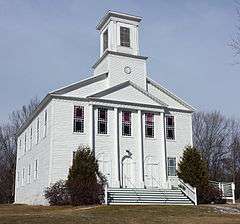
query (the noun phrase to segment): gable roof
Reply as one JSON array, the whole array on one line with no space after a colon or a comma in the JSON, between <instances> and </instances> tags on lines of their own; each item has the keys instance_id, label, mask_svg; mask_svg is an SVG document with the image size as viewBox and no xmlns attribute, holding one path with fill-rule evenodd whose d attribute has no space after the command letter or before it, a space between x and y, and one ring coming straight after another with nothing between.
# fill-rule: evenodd
<instances>
[{"instance_id":1,"label":"gable roof","mask_svg":"<svg viewBox=\"0 0 240 224\"><path fill-rule=\"evenodd\" d=\"M86 86L92 83L100 81L106 79L108 77L108 73L104 73L99 75L91 77L88 78L75 83L73 83L69 85L58 89L51 92L49 93L52 94L64 94L71 91L75 90L84 86Z\"/></svg>"},{"instance_id":2,"label":"gable roof","mask_svg":"<svg viewBox=\"0 0 240 224\"><path fill-rule=\"evenodd\" d=\"M154 101L158 104L163 107L167 107L168 105L152 95L142 88L130 81L125 81L127 82L124 82L115 86L109 88L92 95L91 95L86 98L99 98L108 95L126 87L131 86L135 89L143 94L149 98Z\"/></svg>"},{"instance_id":3,"label":"gable roof","mask_svg":"<svg viewBox=\"0 0 240 224\"><path fill-rule=\"evenodd\" d=\"M183 100L168 90L164 87L160 85L160 84L148 77L147 78L147 82L152 84L155 87L166 94L167 95L172 98L178 102L182 105L189 109L191 111L195 111L196 109L189 104L187 103Z\"/></svg>"}]
</instances>

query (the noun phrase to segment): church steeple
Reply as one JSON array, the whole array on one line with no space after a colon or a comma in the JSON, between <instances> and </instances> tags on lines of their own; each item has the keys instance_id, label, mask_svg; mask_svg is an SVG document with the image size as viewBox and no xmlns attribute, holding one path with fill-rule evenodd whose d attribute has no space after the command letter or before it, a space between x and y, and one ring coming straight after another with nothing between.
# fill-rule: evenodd
<instances>
[{"instance_id":1,"label":"church steeple","mask_svg":"<svg viewBox=\"0 0 240 224\"><path fill-rule=\"evenodd\" d=\"M140 17L127 14L110 11L102 18L96 29L100 31L100 57L97 61L92 67L94 70L94 76L105 73L108 73L108 83L110 87L120 84L127 81L130 81L146 90L146 78L147 74L146 65L146 61L147 57L140 55L139 50L139 39L138 34L139 28L139 24L142 18Z\"/></svg>"},{"instance_id":2,"label":"church steeple","mask_svg":"<svg viewBox=\"0 0 240 224\"><path fill-rule=\"evenodd\" d=\"M109 11L102 19L97 26L97 30L101 31L100 32L100 58L106 50L110 51L130 54L135 55L139 55L139 47L138 30L139 24L141 20L141 17L131 15L112 11Z\"/></svg>"}]
</instances>

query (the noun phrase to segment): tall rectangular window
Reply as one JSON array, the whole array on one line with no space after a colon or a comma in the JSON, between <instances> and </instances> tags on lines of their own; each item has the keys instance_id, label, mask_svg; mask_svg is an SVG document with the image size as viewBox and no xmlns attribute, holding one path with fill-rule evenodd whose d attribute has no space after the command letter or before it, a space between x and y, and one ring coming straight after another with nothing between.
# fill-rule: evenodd
<instances>
[{"instance_id":1,"label":"tall rectangular window","mask_svg":"<svg viewBox=\"0 0 240 224\"><path fill-rule=\"evenodd\" d=\"M35 160L34 169L34 179L36 180L38 177L38 160Z\"/></svg>"},{"instance_id":2,"label":"tall rectangular window","mask_svg":"<svg viewBox=\"0 0 240 224\"><path fill-rule=\"evenodd\" d=\"M23 168L22 171L22 185L24 185L25 175L25 168Z\"/></svg>"},{"instance_id":3,"label":"tall rectangular window","mask_svg":"<svg viewBox=\"0 0 240 224\"><path fill-rule=\"evenodd\" d=\"M37 145L39 142L39 133L40 135L39 131L40 125L39 118L37 118L37 129L36 127L37 131L36 142Z\"/></svg>"},{"instance_id":4,"label":"tall rectangular window","mask_svg":"<svg viewBox=\"0 0 240 224\"><path fill-rule=\"evenodd\" d=\"M103 51L105 51L108 47L108 28L103 34Z\"/></svg>"},{"instance_id":5,"label":"tall rectangular window","mask_svg":"<svg viewBox=\"0 0 240 224\"><path fill-rule=\"evenodd\" d=\"M120 27L120 42L121 46L128 47L130 47L130 29L126 27Z\"/></svg>"},{"instance_id":6,"label":"tall rectangular window","mask_svg":"<svg viewBox=\"0 0 240 224\"><path fill-rule=\"evenodd\" d=\"M131 136L131 112L129 111L123 111L122 114L122 135L125 136Z\"/></svg>"},{"instance_id":7,"label":"tall rectangular window","mask_svg":"<svg viewBox=\"0 0 240 224\"><path fill-rule=\"evenodd\" d=\"M48 119L47 113L47 109L44 113L44 137L48 136L47 135L47 119L48 121L47 117Z\"/></svg>"},{"instance_id":8,"label":"tall rectangular window","mask_svg":"<svg viewBox=\"0 0 240 224\"><path fill-rule=\"evenodd\" d=\"M101 108L99 108L98 111L98 134L107 134L107 128L108 116L107 109Z\"/></svg>"},{"instance_id":9,"label":"tall rectangular window","mask_svg":"<svg viewBox=\"0 0 240 224\"><path fill-rule=\"evenodd\" d=\"M20 172L18 170L17 175L17 187L19 187L20 181Z\"/></svg>"},{"instance_id":10,"label":"tall rectangular window","mask_svg":"<svg viewBox=\"0 0 240 224\"><path fill-rule=\"evenodd\" d=\"M27 149L27 133L25 131L24 142L24 155L26 153Z\"/></svg>"},{"instance_id":11,"label":"tall rectangular window","mask_svg":"<svg viewBox=\"0 0 240 224\"><path fill-rule=\"evenodd\" d=\"M145 113L145 136L149 138L154 138L154 114L152 113Z\"/></svg>"},{"instance_id":12,"label":"tall rectangular window","mask_svg":"<svg viewBox=\"0 0 240 224\"><path fill-rule=\"evenodd\" d=\"M172 157L168 157L168 176L176 176L176 158Z\"/></svg>"},{"instance_id":13,"label":"tall rectangular window","mask_svg":"<svg viewBox=\"0 0 240 224\"><path fill-rule=\"evenodd\" d=\"M19 153L20 155L23 154L22 149L22 142L20 138L19 141Z\"/></svg>"},{"instance_id":14,"label":"tall rectangular window","mask_svg":"<svg viewBox=\"0 0 240 224\"><path fill-rule=\"evenodd\" d=\"M33 131L31 126L30 133L30 149L32 149L32 145L33 135Z\"/></svg>"},{"instance_id":15,"label":"tall rectangular window","mask_svg":"<svg viewBox=\"0 0 240 224\"><path fill-rule=\"evenodd\" d=\"M80 106L74 106L74 128L73 126L74 132L78 132L83 133L84 131L84 107Z\"/></svg>"},{"instance_id":16,"label":"tall rectangular window","mask_svg":"<svg viewBox=\"0 0 240 224\"><path fill-rule=\"evenodd\" d=\"M174 116L168 116L170 115L166 116L166 138L171 140L175 140L175 127Z\"/></svg>"},{"instance_id":17,"label":"tall rectangular window","mask_svg":"<svg viewBox=\"0 0 240 224\"><path fill-rule=\"evenodd\" d=\"M28 175L27 182L30 183L31 169L31 165L29 163L28 170Z\"/></svg>"}]
</instances>

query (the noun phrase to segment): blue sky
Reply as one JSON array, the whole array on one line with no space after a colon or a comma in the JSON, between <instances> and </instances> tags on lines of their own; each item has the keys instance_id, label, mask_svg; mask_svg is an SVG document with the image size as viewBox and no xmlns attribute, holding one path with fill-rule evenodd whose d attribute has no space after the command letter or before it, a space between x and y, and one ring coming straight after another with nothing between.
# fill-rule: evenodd
<instances>
[{"instance_id":1,"label":"blue sky","mask_svg":"<svg viewBox=\"0 0 240 224\"><path fill-rule=\"evenodd\" d=\"M143 16L140 34L140 49L142 55L149 56L148 63L148 70L150 77L157 81L200 110L219 110L228 116L240 117L239 89L240 79L240 65L235 65L240 58L233 57L233 53L228 44L236 31L237 19L234 0L186 0L182 1L176 0L143 1L139 0L125 1L120 1L40 0L0 0L0 123L7 119L10 112L29 102L32 97L37 96L42 99L49 91L90 76L92 72L91 67L99 56L99 35L95 28L97 23L108 9Z\"/></svg>"}]
</instances>

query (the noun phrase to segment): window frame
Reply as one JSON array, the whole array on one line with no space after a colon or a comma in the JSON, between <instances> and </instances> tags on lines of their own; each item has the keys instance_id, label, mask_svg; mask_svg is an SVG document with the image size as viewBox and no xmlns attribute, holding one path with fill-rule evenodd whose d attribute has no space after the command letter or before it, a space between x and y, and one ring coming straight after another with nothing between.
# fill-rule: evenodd
<instances>
[{"instance_id":1,"label":"window frame","mask_svg":"<svg viewBox=\"0 0 240 224\"><path fill-rule=\"evenodd\" d=\"M22 184L21 182L22 186L24 186L25 174L25 168L23 168L22 171Z\"/></svg>"},{"instance_id":2,"label":"window frame","mask_svg":"<svg viewBox=\"0 0 240 224\"><path fill-rule=\"evenodd\" d=\"M40 121L38 116L37 121L36 134L36 144L40 143L39 142L40 134Z\"/></svg>"},{"instance_id":3,"label":"window frame","mask_svg":"<svg viewBox=\"0 0 240 224\"><path fill-rule=\"evenodd\" d=\"M33 128L31 126L30 131L30 151L32 149L33 137Z\"/></svg>"},{"instance_id":4,"label":"window frame","mask_svg":"<svg viewBox=\"0 0 240 224\"><path fill-rule=\"evenodd\" d=\"M130 28L125 26L120 26L120 46L125 47L131 47L131 43L130 32Z\"/></svg>"},{"instance_id":5,"label":"window frame","mask_svg":"<svg viewBox=\"0 0 240 224\"><path fill-rule=\"evenodd\" d=\"M24 154L26 154L27 150L27 132L25 132L24 137Z\"/></svg>"},{"instance_id":6,"label":"window frame","mask_svg":"<svg viewBox=\"0 0 240 224\"><path fill-rule=\"evenodd\" d=\"M103 50L103 52L106 52L104 51L108 49L109 40L108 42L109 39L109 35L108 30L107 28L103 33L102 39L103 37L102 41L103 39L103 46L102 44Z\"/></svg>"},{"instance_id":7,"label":"window frame","mask_svg":"<svg viewBox=\"0 0 240 224\"><path fill-rule=\"evenodd\" d=\"M97 132L100 135L107 135L108 133L108 109L106 108L98 108L98 113ZM105 111L105 119L102 119L100 115L100 111L102 110ZM101 132L101 125L104 125L105 127L105 131Z\"/></svg>"},{"instance_id":8,"label":"window frame","mask_svg":"<svg viewBox=\"0 0 240 224\"><path fill-rule=\"evenodd\" d=\"M122 136L127 137L131 137L132 135L132 112L128 110L123 110L122 113ZM124 119L125 115L123 114L128 113L129 113L129 121L125 121ZM124 130L125 132L125 127L128 127L129 129L129 133L125 133Z\"/></svg>"},{"instance_id":9,"label":"window frame","mask_svg":"<svg viewBox=\"0 0 240 224\"><path fill-rule=\"evenodd\" d=\"M47 128L48 118L48 114L46 109L44 112L44 139L47 135Z\"/></svg>"},{"instance_id":10,"label":"window frame","mask_svg":"<svg viewBox=\"0 0 240 224\"><path fill-rule=\"evenodd\" d=\"M170 141L175 141L176 139L176 135L175 130L176 132L175 123L175 117L172 115L167 115L165 116L166 126L166 139ZM171 118L173 119L173 125L169 125L168 123L168 119ZM172 131L173 135L173 137L171 138L169 137L168 132L169 130Z\"/></svg>"},{"instance_id":11,"label":"window frame","mask_svg":"<svg viewBox=\"0 0 240 224\"><path fill-rule=\"evenodd\" d=\"M21 186L20 185L20 172L18 170L17 175L17 187Z\"/></svg>"},{"instance_id":12,"label":"window frame","mask_svg":"<svg viewBox=\"0 0 240 224\"><path fill-rule=\"evenodd\" d=\"M34 180L37 180L38 178L38 161L36 158L34 165Z\"/></svg>"},{"instance_id":13,"label":"window frame","mask_svg":"<svg viewBox=\"0 0 240 224\"><path fill-rule=\"evenodd\" d=\"M152 139L155 138L155 127L154 120L155 118L154 113L150 112L146 112L145 115L145 137L148 138ZM148 128L152 128L152 134L150 135L148 135ZM148 121L147 115L148 117L148 115L152 115L152 121Z\"/></svg>"},{"instance_id":14,"label":"window frame","mask_svg":"<svg viewBox=\"0 0 240 224\"><path fill-rule=\"evenodd\" d=\"M29 164L28 167L28 175L27 182L29 185L31 178L30 179L31 176L31 164Z\"/></svg>"},{"instance_id":15,"label":"window frame","mask_svg":"<svg viewBox=\"0 0 240 224\"><path fill-rule=\"evenodd\" d=\"M80 106L74 105L74 109L73 122L73 132L76 133L84 133L85 127L85 118L84 113L85 115L84 106ZM83 111L81 112L82 114L81 118L80 115L78 118L77 113L77 109L81 109ZM77 122L81 123L80 124L80 128L81 129L77 130Z\"/></svg>"},{"instance_id":16,"label":"window frame","mask_svg":"<svg viewBox=\"0 0 240 224\"><path fill-rule=\"evenodd\" d=\"M176 164L177 166L176 161L176 157L167 157L167 172L169 177L176 177L177 175L177 171L176 173L177 169ZM170 165L170 160L174 160L174 165ZM172 171L173 171L174 175L170 175ZM174 171L172 170L170 169L174 169Z\"/></svg>"}]
</instances>

